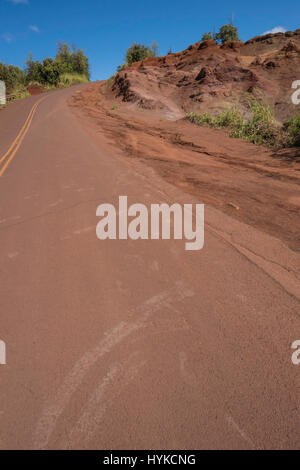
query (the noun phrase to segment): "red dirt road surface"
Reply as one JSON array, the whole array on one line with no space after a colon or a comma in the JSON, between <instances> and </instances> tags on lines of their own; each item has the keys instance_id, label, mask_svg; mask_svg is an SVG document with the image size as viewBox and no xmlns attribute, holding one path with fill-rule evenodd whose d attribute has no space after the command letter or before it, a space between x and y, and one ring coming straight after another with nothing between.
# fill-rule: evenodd
<instances>
[{"instance_id":1,"label":"red dirt road surface","mask_svg":"<svg viewBox=\"0 0 300 470\"><path fill-rule=\"evenodd\" d=\"M98 84L45 93L15 145L0 165L0 201L1 283L0 339L6 343L6 365L0 365L0 398L1 406L0 449L295 449L299 447L299 367L292 363L292 343L300 337L299 300L299 255L296 232L299 203L295 159L278 159L249 144L232 140L217 132L195 129L186 123L165 121L144 111L139 114L127 104L112 112L113 99L100 92ZM205 203L205 246L200 252L189 252L184 249L185 240L98 240L96 236L96 207L103 202L118 205L119 195L127 195L129 203ZM32 108L42 97L33 96L9 106L0 112L0 161L13 143Z\"/></svg>"}]
</instances>

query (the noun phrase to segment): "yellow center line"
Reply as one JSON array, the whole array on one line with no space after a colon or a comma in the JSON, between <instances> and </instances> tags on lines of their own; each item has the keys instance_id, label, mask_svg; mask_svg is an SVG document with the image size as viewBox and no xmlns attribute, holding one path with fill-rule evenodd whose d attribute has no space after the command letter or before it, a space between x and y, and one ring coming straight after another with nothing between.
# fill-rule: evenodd
<instances>
[{"instance_id":1,"label":"yellow center line","mask_svg":"<svg viewBox=\"0 0 300 470\"><path fill-rule=\"evenodd\" d=\"M14 147L21 136L32 114L37 104L36 102L35 104L31 109L29 114L22 128L17 136L11 145L8 150L0 160L0 163L7 157Z\"/></svg>"},{"instance_id":2,"label":"yellow center line","mask_svg":"<svg viewBox=\"0 0 300 470\"><path fill-rule=\"evenodd\" d=\"M22 128L13 142L6 153L2 156L0 160L0 165L9 155L9 158L8 158L3 166L0 171L0 177L2 176L8 165L15 155L19 148L30 127L32 121L38 105L46 98L44 97L42 98L36 102L30 111L26 120Z\"/></svg>"}]
</instances>

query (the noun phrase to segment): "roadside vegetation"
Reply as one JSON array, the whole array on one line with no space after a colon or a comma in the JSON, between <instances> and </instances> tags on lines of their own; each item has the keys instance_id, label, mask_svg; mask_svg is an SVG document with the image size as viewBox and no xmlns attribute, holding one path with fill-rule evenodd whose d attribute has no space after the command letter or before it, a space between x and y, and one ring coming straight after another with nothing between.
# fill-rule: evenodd
<instances>
[{"instance_id":1,"label":"roadside vegetation","mask_svg":"<svg viewBox=\"0 0 300 470\"><path fill-rule=\"evenodd\" d=\"M89 82L88 76L76 73L65 73L60 76L59 87L68 87L76 84L85 83Z\"/></svg>"},{"instance_id":2,"label":"roadside vegetation","mask_svg":"<svg viewBox=\"0 0 300 470\"><path fill-rule=\"evenodd\" d=\"M7 94L13 95L15 99L24 97L29 94L26 87L26 76L24 71L20 68L16 66L10 65L5 65L0 62L0 80L4 81L6 86L6 90Z\"/></svg>"},{"instance_id":3,"label":"roadside vegetation","mask_svg":"<svg viewBox=\"0 0 300 470\"><path fill-rule=\"evenodd\" d=\"M24 70L16 66L4 64L0 62L0 80L5 81L7 95L12 99L17 99L25 97L29 95L28 86L38 86L47 90L59 87L67 87L75 84L88 82L90 77L89 66L89 62L82 49L77 49L73 46L72 48L64 42L60 42L57 48L57 52L55 58L46 58L41 61L34 60L32 54L29 54L26 60Z\"/></svg>"},{"instance_id":4,"label":"roadside vegetation","mask_svg":"<svg viewBox=\"0 0 300 470\"><path fill-rule=\"evenodd\" d=\"M207 32L205 32L202 36L201 40L203 41L210 40L214 39L217 42L221 42L219 43L223 44L228 41L240 41L238 34L238 28L233 25L233 21L232 21L228 24L226 24L221 27L217 33Z\"/></svg>"},{"instance_id":5,"label":"roadside vegetation","mask_svg":"<svg viewBox=\"0 0 300 470\"><path fill-rule=\"evenodd\" d=\"M120 65L116 71L120 71L136 62L142 61L148 57L155 57L159 55L159 49L158 44L154 41L151 46L147 46L139 43L134 43L127 49L124 64Z\"/></svg>"},{"instance_id":6,"label":"roadside vegetation","mask_svg":"<svg viewBox=\"0 0 300 470\"><path fill-rule=\"evenodd\" d=\"M291 140L292 145L300 147L300 115L294 117L289 120L284 122L283 125L283 129L289 136L290 142Z\"/></svg>"},{"instance_id":7,"label":"roadside vegetation","mask_svg":"<svg viewBox=\"0 0 300 470\"><path fill-rule=\"evenodd\" d=\"M226 129L231 137L243 139L255 144L271 147L281 147L300 146L300 116L294 117L281 125L276 122L272 109L265 101L252 97L247 97L245 101L251 117L247 119L238 107L233 107L221 112L215 116L211 114L192 112L185 117L191 122L200 126L206 126Z\"/></svg>"}]
</instances>

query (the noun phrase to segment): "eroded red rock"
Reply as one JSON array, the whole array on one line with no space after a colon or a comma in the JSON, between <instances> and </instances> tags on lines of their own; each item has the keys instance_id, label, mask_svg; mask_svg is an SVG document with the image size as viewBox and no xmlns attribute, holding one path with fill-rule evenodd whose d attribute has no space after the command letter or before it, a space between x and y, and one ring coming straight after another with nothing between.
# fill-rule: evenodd
<instances>
[{"instance_id":1,"label":"eroded red rock","mask_svg":"<svg viewBox=\"0 0 300 470\"><path fill-rule=\"evenodd\" d=\"M115 96L121 97L125 101L130 101L141 107L160 110L169 117L174 118L181 117L190 111L207 112L215 113L220 110L239 104L240 108L246 107L244 97L246 93L254 93L258 89L273 107L278 120L287 119L296 112L291 100L291 88L293 81L300 80L300 29L293 32L271 34L251 39L245 43L237 41L230 41L222 45L217 45L214 40L204 41L190 46L182 52L170 54L164 57L147 58L143 61L138 62L118 73L112 87Z\"/></svg>"}]
</instances>

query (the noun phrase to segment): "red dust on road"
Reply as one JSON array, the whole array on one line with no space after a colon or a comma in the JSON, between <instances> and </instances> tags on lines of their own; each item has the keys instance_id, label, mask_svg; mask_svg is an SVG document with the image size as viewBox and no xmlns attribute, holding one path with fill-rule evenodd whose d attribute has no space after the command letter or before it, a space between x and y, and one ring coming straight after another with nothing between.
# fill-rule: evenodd
<instances>
[{"instance_id":1,"label":"red dust on road","mask_svg":"<svg viewBox=\"0 0 300 470\"><path fill-rule=\"evenodd\" d=\"M101 104L107 99L96 93L96 84L46 94L18 151L0 180L1 311L0 332L7 349L7 365L0 366L1 388L1 411L0 448L5 449L293 449L299 448L299 370L291 361L293 344L299 331L299 254L287 246L294 243L292 223L272 237L258 222L246 224L244 217L231 217L230 210L248 214L247 187L230 194L224 180L237 182L243 173L252 178L252 189L248 190L254 204L254 185L260 181L271 181L268 191L271 212L274 208L270 188L274 187L274 200L285 188L293 198L295 179L288 163L258 154L250 163L241 155L236 165L237 151L231 151L232 142L220 134L207 133L200 153L185 143L187 136L175 137L178 124L160 123L149 120L128 122L125 107L116 117ZM205 214L205 246L200 252L185 252L182 240L98 240L96 236L96 207L105 201L116 205L120 195L127 195L130 203L198 203L207 199ZM25 119L36 98L32 97L9 106L0 112L0 151L3 155L20 129L21 115ZM197 195L188 189L191 179L209 172L224 181L222 193L215 178L209 192L209 176L200 186ZM172 184L185 167L194 169L185 184ZM212 198L240 205L240 209L217 207ZM73 93L77 98L72 108L67 103ZM257 200L264 193L258 183ZM266 161L274 161L274 165L266 169ZM264 204L259 203L255 212L260 212ZM284 213L277 204L280 220ZM246 143L238 145L250 152ZM209 137L220 135L214 142Z\"/></svg>"}]
</instances>

